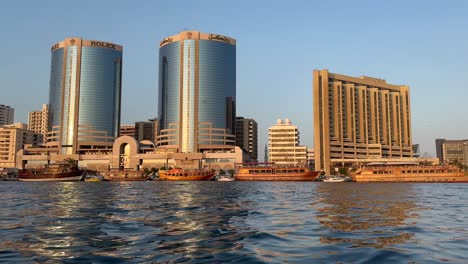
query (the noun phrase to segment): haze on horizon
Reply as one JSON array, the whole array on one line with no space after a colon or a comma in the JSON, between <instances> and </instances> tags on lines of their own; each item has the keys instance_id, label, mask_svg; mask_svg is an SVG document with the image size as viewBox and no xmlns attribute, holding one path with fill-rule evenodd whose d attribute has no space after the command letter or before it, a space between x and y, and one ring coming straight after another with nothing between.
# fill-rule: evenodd
<instances>
[{"instance_id":1,"label":"haze on horizon","mask_svg":"<svg viewBox=\"0 0 468 264\"><path fill-rule=\"evenodd\" d=\"M186 29L225 35L237 39L237 115L256 119L259 127L259 158L263 159L263 148L267 140L267 130L279 118L288 118L300 128L302 144L313 147L312 106L312 70L317 69L328 69L332 72L353 76L363 75L385 79L388 83L410 85L411 98L413 143L421 145L421 153L428 152L435 157L435 138L468 139L468 125L464 103L467 97L468 71L468 15L468 2L464 1L318 1L180 1L150 1L146 2L118 1L83 1L71 3L62 1L32 1L8 1L1 4L0 17L2 38L0 53L2 60L0 67L0 103L15 107L15 122L27 122L27 112L39 109L43 103L48 103L50 70L50 46L68 37L79 37L112 42L124 46L123 65L122 124L148 119L157 116L158 61L159 41Z\"/></svg>"}]
</instances>

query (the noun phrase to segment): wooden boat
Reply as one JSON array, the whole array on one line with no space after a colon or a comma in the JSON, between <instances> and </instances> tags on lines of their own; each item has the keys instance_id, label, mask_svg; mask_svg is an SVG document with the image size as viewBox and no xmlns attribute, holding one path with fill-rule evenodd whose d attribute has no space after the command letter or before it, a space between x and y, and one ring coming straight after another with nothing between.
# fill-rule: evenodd
<instances>
[{"instance_id":1,"label":"wooden boat","mask_svg":"<svg viewBox=\"0 0 468 264\"><path fill-rule=\"evenodd\" d=\"M176 168L178 169L164 170L159 170L159 176L160 180L175 181L207 181L211 179L215 174L215 173L209 171L201 170L185 171L187 170L180 169Z\"/></svg>"},{"instance_id":2,"label":"wooden boat","mask_svg":"<svg viewBox=\"0 0 468 264\"><path fill-rule=\"evenodd\" d=\"M468 182L468 176L459 168L455 166L445 165L440 165L436 166L430 165L402 164L394 165L396 164L380 164L374 165L370 164L362 167L352 174L353 179L358 182Z\"/></svg>"},{"instance_id":3,"label":"wooden boat","mask_svg":"<svg viewBox=\"0 0 468 264\"><path fill-rule=\"evenodd\" d=\"M51 165L47 168L39 169L23 169L18 171L18 180L23 181L81 181L84 177L86 171L79 169L76 165L72 165L61 163Z\"/></svg>"},{"instance_id":4,"label":"wooden boat","mask_svg":"<svg viewBox=\"0 0 468 264\"><path fill-rule=\"evenodd\" d=\"M273 163L243 163L236 171L235 179L239 181L314 181L317 176L318 176L319 172L313 171L309 168L304 166L276 165Z\"/></svg>"}]
</instances>

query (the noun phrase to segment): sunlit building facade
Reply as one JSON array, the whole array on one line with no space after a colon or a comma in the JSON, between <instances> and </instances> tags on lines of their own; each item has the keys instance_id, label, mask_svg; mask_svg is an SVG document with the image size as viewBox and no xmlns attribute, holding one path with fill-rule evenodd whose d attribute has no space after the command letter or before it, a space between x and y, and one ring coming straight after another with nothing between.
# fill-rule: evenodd
<instances>
[{"instance_id":1,"label":"sunlit building facade","mask_svg":"<svg viewBox=\"0 0 468 264\"><path fill-rule=\"evenodd\" d=\"M159 59L159 132L156 142L159 147L172 149L176 152L187 153L233 149L235 145L235 113L236 91L236 41L232 38L217 34L212 34L195 31L186 31L173 36L165 38L160 42Z\"/></svg>"},{"instance_id":2,"label":"sunlit building facade","mask_svg":"<svg viewBox=\"0 0 468 264\"><path fill-rule=\"evenodd\" d=\"M452 163L459 164L466 164L467 160L465 159L466 153L466 147L468 144L468 139L462 140L454 140L440 139L436 139L436 149L437 157L441 163L452 164Z\"/></svg>"},{"instance_id":3,"label":"sunlit building facade","mask_svg":"<svg viewBox=\"0 0 468 264\"><path fill-rule=\"evenodd\" d=\"M15 124L5 125L2 127L0 127L0 168L15 168L17 159L17 152L22 149L23 149L26 144L37 145L42 142L43 137L41 133L36 133L27 129L27 125L22 123L17 123Z\"/></svg>"},{"instance_id":4,"label":"sunlit building facade","mask_svg":"<svg viewBox=\"0 0 468 264\"><path fill-rule=\"evenodd\" d=\"M328 173L336 166L342 167L348 164L355 164L365 160L402 159L412 158L411 120L409 87L405 85L397 85L389 84L384 80L365 76L359 77L352 77L328 72L328 70L314 70L313 75L313 102L315 158L315 170L323 170Z\"/></svg>"},{"instance_id":5,"label":"sunlit building facade","mask_svg":"<svg viewBox=\"0 0 468 264\"><path fill-rule=\"evenodd\" d=\"M300 143L300 134L298 128L294 125L293 125L289 119L282 120L278 119L276 124L268 129L268 161L276 164L293 165L307 165L307 147L299 145Z\"/></svg>"},{"instance_id":6,"label":"sunlit building facade","mask_svg":"<svg viewBox=\"0 0 468 264\"><path fill-rule=\"evenodd\" d=\"M0 127L4 125L8 125L13 123L14 121L14 108L11 107L7 105L0 104Z\"/></svg>"},{"instance_id":7,"label":"sunlit building facade","mask_svg":"<svg viewBox=\"0 0 468 264\"><path fill-rule=\"evenodd\" d=\"M49 107L47 104L43 104L41 110L37 110L35 111L29 112L28 117L28 130L30 130L36 133L39 133L43 135L43 139L46 140L46 136L49 129Z\"/></svg>"},{"instance_id":8,"label":"sunlit building facade","mask_svg":"<svg viewBox=\"0 0 468 264\"><path fill-rule=\"evenodd\" d=\"M52 55L49 102L50 107L49 114L50 129L47 139L47 146L57 148L61 154L75 154L92 149L109 148L119 133L121 100L122 52L124 47L112 43L78 38L68 38L52 46L51 51Z\"/></svg>"}]
</instances>

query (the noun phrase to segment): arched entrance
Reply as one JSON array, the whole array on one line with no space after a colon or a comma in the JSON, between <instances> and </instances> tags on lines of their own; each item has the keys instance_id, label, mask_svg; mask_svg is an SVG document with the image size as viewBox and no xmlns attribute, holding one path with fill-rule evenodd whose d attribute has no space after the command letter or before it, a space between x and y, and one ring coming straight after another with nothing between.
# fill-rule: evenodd
<instances>
[{"instance_id":1,"label":"arched entrance","mask_svg":"<svg viewBox=\"0 0 468 264\"><path fill-rule=\"evenodd\" d=\"M120 146L119 157L119 169L121 170L130 168L130 145L126 143L125 143Z\"/></svg>"},{"instance_id":2,"label":"arched entrance","mask_svg":"<svg viewBox=\"0 0 468 264\"><path fill-rule=\"evenodd\" d=\"M123 136L116 139L113 146L113 152L111 166L112 169L117 169L122 170L126 169L137 170L139 162L138 152L139 146L138 142L134 138L127 136Z\"/></svg>"}]
</instances>

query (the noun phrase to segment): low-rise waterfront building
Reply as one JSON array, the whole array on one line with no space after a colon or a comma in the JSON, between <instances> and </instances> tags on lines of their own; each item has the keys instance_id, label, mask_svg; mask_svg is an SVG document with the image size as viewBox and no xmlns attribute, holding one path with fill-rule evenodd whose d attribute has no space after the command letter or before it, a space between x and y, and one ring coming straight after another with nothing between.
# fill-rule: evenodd
<instances>
[{"instance_id":1,"label":"low-rise waterfront building","mask_svg":"<svg viewBox=\"0 0 468 264\"><path fill-rule=\"evenodd\" d=\"M13 123L14 121L14 108L11 107L6 105L0 104L0 127L4 125L8 125Z\"/></svg>"},{"instance_id":2,"label":"low-rise waterfront building","mask_svg":"<svg viewBox=\"0 0 468 264\"><path fill-rule=\"evenodd\" d=\"M5 125L0 128L0 168L15 168L17 160L17 152L22 149L28 144L33 145L37 145L43 142L43 138L42 134L27 130L27 125L22 123L15 123L17 124Z\"/></svg>"},{"instance_id":3,"label":"low-rise waterfront building","mask_svg":"<svg viewBox=\"0 0 468 264\"><path fill-rule=\"evenodd\" d=\"M281 119L278 119L276 125L269 128L268 137L268 158L269 162L273 162L277 164L287 164L296 165L300 164L304 165L307 164L307 153L306 146L299 145L299 132L297 127L293 125L289 119L285 119L284 123Z\"/></svg>"},{"instance_id":4,"label":"low-rise waterfront building","mask_svg":"<svg viewBox=\"0 0 468 264\"><path fill-rule=\"evenodd\" d=\"M136 133L136 129L134 124L122 124L124 125L120 125L119 134L119 136L129 136L135 138Z\"/></svg>"},{"instance_id":5,"label":"low-rise waterfront building","mask_svg":"<svg viewBox=\"0 0 468 264\"><path fill-rule=\"evenodd\" d=\"M80 167L99 171L120 170L125 170L140 171L146 168L179 167L186 169L212 169L217 170L221 169L226 170L234 169L235 163L241 163L247 161L249 157L241 148L235 147L228 151L206 151L202 153L180 153L168 151L168 149L164 148L148 148L148 144L153 144L149 141L138 142L135 138L128 136L122 136L116 139L111 150L91 150L78 154L65 155L57 152L49 152L46 147L28 146L18 152L17 168L41 168L53 163L69 158L77 160Z\"/></svg>"},{"instance_id":6,"label":"low-rise waterfront building","mask_svg":"<svg viewBox=\"0 0 468 264\"><path fill-rule=\"evenodd\" d=\"M463 164L467 163L465 148L466 144L468 144L468 139L462 140L457 140L435 139L436 147L436 151L437 157L441 163L451 164L452 163Z\"/></svg>"}]
</instances>

